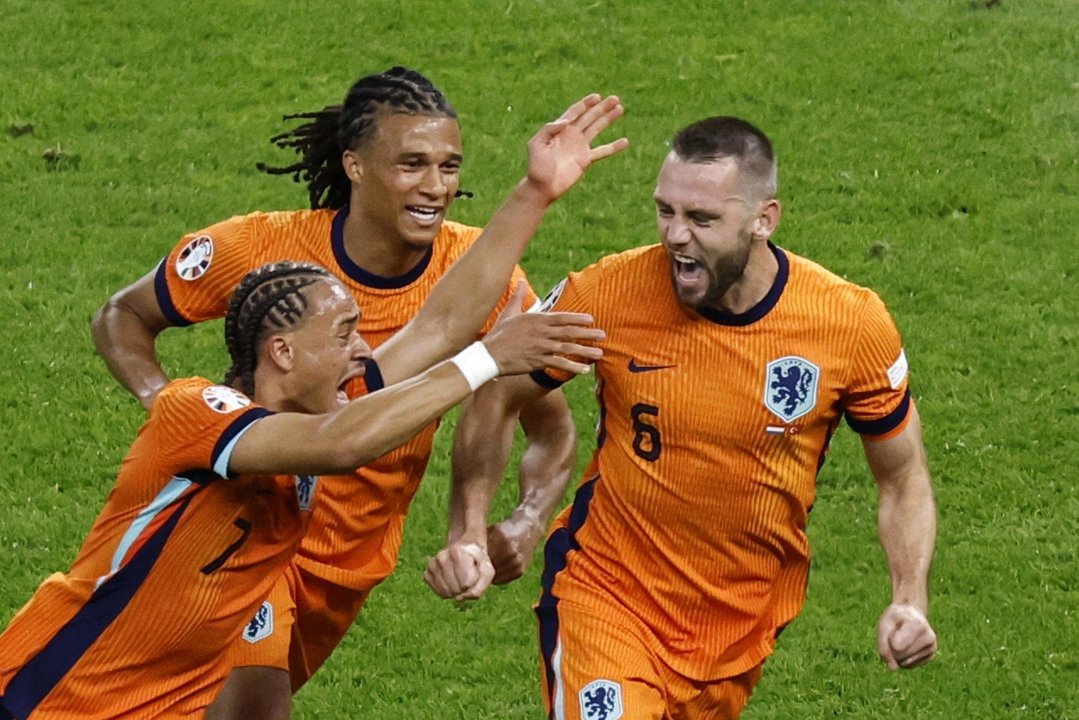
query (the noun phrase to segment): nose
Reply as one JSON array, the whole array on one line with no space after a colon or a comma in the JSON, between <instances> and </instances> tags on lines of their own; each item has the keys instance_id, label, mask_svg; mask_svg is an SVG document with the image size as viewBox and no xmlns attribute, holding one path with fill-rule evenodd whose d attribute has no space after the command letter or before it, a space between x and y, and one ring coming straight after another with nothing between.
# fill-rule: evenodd
<instances>
[{"instance_id":1,"label":"nose","mask_svg":"<svg viewBox=\"0 0 1079 720\"><path fill-rule=\"evenodd\" d=\"M680 247L689 243L692 238L692 232L688 224L684 219L677 215L662 220L661 233L661 237L666 245Z\"/></svg>"},{"instance_id":2,"label":"nose","mask_svg":"<svg viewBox=\"0 0 1079 720\"><path fill-rule=\"evenodd\" d=\"M422 192L432 197L439 197L445 195L447 188L441 169L438 165L431 164L424 173L423 181L420 188Z\"/></svg>"},{"instance_id":3,"label":"nose","mask_svg":"<svg viewBox=\"0 0 1079 720\"><path fill-rule=\"evenodd\" d=\"M351 356L354 361L361 362L372 357L373 353L372 349L363 338L358 330L354 333L351 351Z\"/></svg>"}]
</instances>

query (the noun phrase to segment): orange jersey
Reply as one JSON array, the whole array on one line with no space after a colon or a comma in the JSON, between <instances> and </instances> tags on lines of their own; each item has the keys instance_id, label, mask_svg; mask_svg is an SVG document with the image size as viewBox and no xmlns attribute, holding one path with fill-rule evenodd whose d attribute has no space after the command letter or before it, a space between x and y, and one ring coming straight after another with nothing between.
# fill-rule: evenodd
<instances>
[{"instance_id":1,"label":"orange jersey","mask_svg":"<svg viewBox=\"0 0 1079 720\"><path fill-rule=\"evenodd\" d=\"M221 661L226 649L246 626L299 545L318 478L244 476L227 479L229 459L237 438L268 411L233 390L196 377L171 383L162 391L122 464L115 486L68 573L49 576L0 637L0 717L69 720L196 717L212 700L230 668Z\"/></svg>"},{"instance_id":2,"label":"orange jersey","mask_svg":"<svg viewBox=\"0 0 1079 720\"><path fill-rule=\"evenodd\" d=\"M696 311L679 303L673 290L667 256L662 246L650 246L611 256L568 278L543 305L562 311L589 312L607 335L596 371L601 420L596 451L571 507L558 516L546 546L541 607L556 608L559 599L604 611L648 639L657 654L679 673L701 680L735 676L755 666L771 652L776 632L797 615L803 605L809 562L806 522L829 438L843 415L861 433L883 437L904 427L909 409L905 358L893 320L876 294L839 278L814 263L773 247L780 269L772 289L758 305L742 315ZM556 624L540 628L545 655L550 659ZM567 378L551 370L533 375L541 384L554 385Z\"/></svg>"},{"instance_id":3,"label":"orange jersey","mask_svg":"<svg viewBox=\"0 0 1079 720\"><path fill-rule=\"evenodd\" d=\"M234 289L246 273L266 263L284 260L312 262L323 266L340 279L352 293L362 312L359 328L365 340L375 349L398 331L420 310L438 280L481 234L481 229L445 221L429 252L414 269L402 276L387 278L360 269L344 252L343 226L349 209L255 213L233 218L186 236L160 265L155 283L160 307L173 324L181 325L224 316ZM356 471L362 481L327 483L296 561L314 575L357 590L369 589L389 575L396 565L405 515L428 463L437 423L432 423L406 444ZM519 267L484 331L488 329L520 281L528 282ZM348 389L352 398L367 391L362 379ZM536 298L530 289L525 302L531 303Z\"/></svg>"}]
</instances>

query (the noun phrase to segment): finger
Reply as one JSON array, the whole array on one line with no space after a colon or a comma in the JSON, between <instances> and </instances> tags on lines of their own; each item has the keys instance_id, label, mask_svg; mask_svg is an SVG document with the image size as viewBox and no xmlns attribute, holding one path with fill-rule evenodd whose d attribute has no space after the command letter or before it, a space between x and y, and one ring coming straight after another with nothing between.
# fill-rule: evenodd
<instances>
[{"instance_id":1,"label":"finger","mask_svg":"<svg viewBox=\"0 0 1079 720\"><path fill-rule=\"evenodd\" d=\"M562 370L577 375L587 374L591 370L591 365L577 362L561 356L552 356L547 361L547 367Z\"/></svg>"},{"instance_id":2,"label":"finger","mask_svg":"<svg viewBox=\"0 0 1079 720\"><path fill-rule=\"evenodd\" d=\"M602 330L597 328L574 326L561 326L548 329L549 337L553 339L581 342L598 342L606 339L606 333Z\"/></svg>"},{"instance_id":3,"label":"finger","mask_svg":"<svg viewBox=\"0 0 1079 720\"><path fill-rule=\"evenodd\" d=\"M450 599L455 593L448 588L441 575L429 564L427 569L424 574L424 581L436 594L443 598Z\"/></svg>"},{"instance_id":4,"label":"finger","mask_svg":"<svg viewBox=\"0 0 1079 720\"><path fill-rule=\"evenodd\" d=\"M625 112L618 97L613 95L605 98L600 102L590 107L577 119L572 123L589 142L593 139Z\"/></svg>"},{"instance_id":5,"label":"finger","mask_svg":"<svg viewBox=\"0 0 1079 720\"><path fill-rule=\"evenodd\" d=\"M591 93L569 106L555 122L556 123L561 122L570 123L577 120L591 108L601 103L601 96L597 93Z\"/></svg>"},{"instance_id":6,"label":"finger","mask_svg":"<svg viewBox=\"0 0 1079 720\"><path fill-rule=\"evenodd\" d=\"M561 312L550 312L537 315L535 317L547 319L548 324L557 325L594 325L594 319L591 314L583 313Z\"/></svg>"},{"instance_id":7,"label":"finger","mask_svg":"<svg viewBox=\"0 0 1079 720\"><path fill-rule=\"evenodd\" d=\"M936 652L935 647L926 647L907 657L900 659L897 663L903 668L911 668L919 666L929 661L935 656Z\"/></svg>"},{"instance_id":8,"label":"finger","mask_svg":"<svg viewBox=\"0 0 1079 720\"><path fill-rule=\"evenodd\" d=\"M499 314L496 322L512 317L521 313L521 308L525 294L525 283L518 282L510 299L507 304Z\"/></svg>"},{"instance_id":9,"label":"finger","mask_svg":"<svg viewBox=\"0 0 1079 720\"><path fill-rule=\"evenodd\" d=\"M629 140L624 137L613 142L590 149L590 162L594 162L611 156L623 151L629 147Z\"/></svg>"},{"instance_id":10,"label":"finger","mask_svg":"<svg viewBox=\"0 0 1079 720\"><path fill-rule=\"evenodd\" d=\"M878 629L878 653L882 661L888 666L889 670L898 670L898 665L896 661L889 641L889 637L894 628L894 624L882 620Z\"/></svg>"},{"instance_id":11,"label":"finger","mask_svg":"<svg viewBox=\"0 0 1079 720\"><path fill-rule=\"evenodd\" d=\"M495 570L489 559L484 555L483 559L476 564L477 574L477 580L461 592L455 597L456 601L480 599L490 585L495 574Z\"/></svg>"},{"instance_id":12,"label":"finger","mask_svg":"<svg viewBox=\"0 0 1079 720\"><path fill-rule=\"evenodd\" d=\"M550 354L558 356L568 357L583 360L597 361L602 358L603 352L601 348L585 345L580 345L572 343L561 343L559 347Z\"/></svg>"},{"instance_id":13,"label":"finger","mask_svg":"<svg viewBox=\"0 0 1079 720\"><path fill-rule=\"evenodd\" d=\"M454 560L452 568L453 572L452 576L455 584L454 587L455 594L472 585L478 580L479 576L476 566L476 561L471 555L461 552L456 548L450 551Z\"/></svg>"}]
</instances>

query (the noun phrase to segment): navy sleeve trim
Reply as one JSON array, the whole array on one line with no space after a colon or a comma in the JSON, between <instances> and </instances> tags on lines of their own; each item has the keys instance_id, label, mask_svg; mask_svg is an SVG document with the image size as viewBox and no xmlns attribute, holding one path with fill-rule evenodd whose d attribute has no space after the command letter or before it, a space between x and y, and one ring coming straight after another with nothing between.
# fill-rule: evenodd
<instances>
[{"instance_id":1,"label":"navy sleeve trim","mask_svg":"<svg viewBox=\"0 0 1079 720\"><path fill-rule=\"evenodd\" d=\"M856 432L863 435L884 435L899 426L908 415L911 398L909 387L905 393L902 400L895 410L882 418L871 420L859 420L851 416L848 411L845 415L848 425Z\"/></svg>"},{"instance_id":2,"label":"navy sleeve trim","mask_svg":"<svg viewBox=\"0 0 1079 720\"><path fill-rule=\"evenodd\" d=\"M273 412L263 407L258 406L249 409L237 417L222 433L215 444L211 458L211 466L216 465L220 455L229 445L233 439L253 422L263 417L274 414Z\"/></svg>"},{"instance_id":3,"label":"navy sleeve trim","mask_svg":"<svg viewBox=\"0 0 1079 720\"><path fill-rule=\"evenodd\" d=\"M552 390L560 388L565 382L552 378L543 371L536 370L529 373L529 376L533 381L545 388Z\"/></svg>"},{"instance_id":4,"label":"navy sleeve trim","mask_svg":"<svg viewBox=\"0 0 1079 720\"><path fill-rule=\"evenodd\" d=\"M159 265L155 277L155 293L160 309L172 326L180 327L192 325L191 321L182 316L175 306L168 289L166 277L166 271L168 257L164 257Z\"/></svg>"},{"instance_id":5,"label":"navy sleeve trim","mask_svg":"<svg viewBox=\"0 0 1079 720\"><path fill-rule=\"evenodd\" d=\"M374 358L369 358L364 361L365 368L364 381L369 392L373 392L383 389L385 386L384 380L377 362Z\"/></svg>"}]
</instances>

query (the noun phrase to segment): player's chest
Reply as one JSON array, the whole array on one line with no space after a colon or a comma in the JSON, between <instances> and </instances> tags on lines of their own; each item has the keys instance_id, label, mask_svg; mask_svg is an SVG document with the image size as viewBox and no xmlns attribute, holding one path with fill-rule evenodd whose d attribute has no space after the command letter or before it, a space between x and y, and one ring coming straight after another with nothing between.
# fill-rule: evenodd
<instances>
[{"instance_id":1,"label":"player's chest","mask_svg":"<svg viewBox=\"0 0 1079 720\"><path fill-rule=\"evenodd\" d=\"M834 347L822 336L809 332L764 331L724 328L684 331L675 328L651 334L655 342L641 342L642 333L614 328L610 333L597 374L601 381L601 401L606 424L625 427L630 433L663 433L674 443L700 447L744 446L761 442L763 438L813 432L824 434L840 412L839 404L848 371Z\"/></svg>"}]
</instances>

